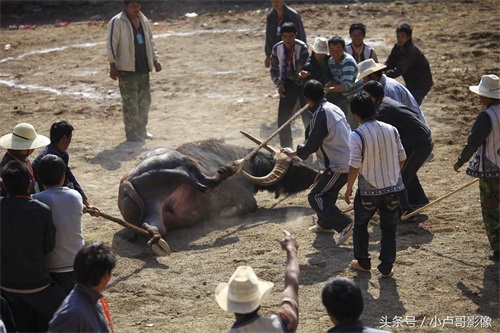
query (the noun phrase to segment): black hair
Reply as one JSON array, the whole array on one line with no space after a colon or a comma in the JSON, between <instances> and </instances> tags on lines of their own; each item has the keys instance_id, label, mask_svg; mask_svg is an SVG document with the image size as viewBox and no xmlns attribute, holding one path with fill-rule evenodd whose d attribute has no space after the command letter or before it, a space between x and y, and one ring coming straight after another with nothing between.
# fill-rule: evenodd
<instances>
[{"instance_id":1,"label":"black hair","mask_svg":"<svg viewBox=\"0 0 500 333\"><path fill-rule=\"evenodd\" d=\"M76 282L92 287L98 286L104 276L112 271L116 265L117 258L110 248L100 242L93 241L85 244L81 250L77 254L74 261L74 273Z\"/></svg>"},{"instance_id":2,"label":"black hair","mask_svg":"<svg viewBox=\"0 0 500 333\"><path fill-rule=\"evenodd\" d=\"M365 91L378 101L380 99L382 99L385 95L384 88L381 83L373 80L364 84L363 89Z\"/></svg>"},{"instance_id":3,"label":"black hair","mask_svg":"<svg viewBox=\"0 0 500 333\"><path fill-rule=\"evenodd\" d=\"M54 186L59 184L62 178L65 174L66 166L62 158L52 154L48 154L41 159L37 166L37 173L41 183L45 186Z\"/></svg>"},{"instance_id":4,"label":"black hair","mask_svg":"<svg viewBox=\"0 0 500 333\"><path fill-rule=\"evenodd\" d=\"M360 289L354 281L350 279L342 277L343 278L336 278L327 283L323 289L322 294L322 303L331 315L341 323L354 321L359 318L363 311L363 297Z\"/></svg>"},{"instance_id":5,"label":"black hair","mask_svg":"<svg viewBox=\"0 0 500 333\"><path fill-rule=\"evenodd\" d=\"M125 6L132 2L142 3L140 2L142 1L136 0L134 1L123 1L123 2Z\"/></svg>"},{"instance_id":6,"label":"black hair","mask_svg":"<svg viewBox=\"0 0 500 333\"><path fill-rule=\"evenodd\" d=\"M411 38L412 36L412 29L410 25L406 23L402 23L404 24L400 24L396 29L396 33L403 32L409 37Z\"/></svg>"},{"instance_id":7,"label":"black hair","mask_svg":"<svg viewBox=\"0 0 500 333\"><path fill-rule=\"evenodd\" d=\"M303 90L303 96L315 102L317 102L323 99L324 95L324 87L319 81L315 80L309 80L309 81L305 83Z\"/></svg>"},{"instance_id":8,"label":"black hair","mask_svg":"<svg viewBox=\"0 0 500 333\"><path fill-rule=\"evenodd\" d=\"M297 34L297 30L295 24L291 22L286 22L282 25L281 29L281 33L292 33Z\"/></svg>"},{"instance_id":9,"label":"black hair","mask_svg":"<svg viewBox=\"0 0 500 333\"><path fill-rule=\"evenodd\" d=\"M349 35L351 35L354 30L361 30L363 36L366 36L366 26L362 23L355 23L351 25L349 31Z\"/></svg>"},{"instance_id":10,"label":"black hair","mask_svg":"<svg viewBox=\"0 0 500 333\"><path fill-rule=\"evenodd\" d=\"M14 161L10 161L3 167L1 171L1 175L3 186L9 196L28 195L30 191L31 176L29 166L24 162Z\"/></svg>"},{"instance_id":11,"label":"black hair","mask_svg":"<svg viewBox=\"0 0 500 333\"><path fill-rule=\"evenodd\" d=\"M353 114L358 116L363 121L367 120L372 119L376 116L376 108L373 99L369 96L367 92L363 91L355 94L350 103L351 111Z\"/></svg>"},{"instance_id":12,"label":"black hair","mask_svg":"<svg viewBox=\"0 0 500 333\"><path fill-rule=\"evenodd\" d=\"M73 126L66 121L65 120L61 120L56 122L52 124L50 131L50 139L52 144L58 144L65 134L69 139L72 135L72 131L74 130Z\"/></svg>"},{"instance_id":13,"label":"black hair","mask_svg":"<svg viewBox=\"0 0 500 333\"><path fill-rule=\"evenodd\" d=\"M345 50L345 41L342 37L338 36L332 36L328 41L328 46L330 47L332 45L341 45L344 50Z\"/></svg>"}]
</instances>

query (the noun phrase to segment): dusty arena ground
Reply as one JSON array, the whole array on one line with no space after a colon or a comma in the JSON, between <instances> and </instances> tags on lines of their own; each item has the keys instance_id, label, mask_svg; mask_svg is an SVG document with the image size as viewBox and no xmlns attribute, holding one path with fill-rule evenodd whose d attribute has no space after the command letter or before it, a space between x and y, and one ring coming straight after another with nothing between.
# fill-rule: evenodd
<instances>
[{"instance_id":1,"label":"dusty arena ground","mask_svg":"<svg viewBox=\"0 0 500 333\"><path fill-rule=\"evenodd\" d=\"M86 240L98 240L110 244L120 258L106 293L114 325L118 332L223 332L232 324L233 317L219 309L214 299L214 291L219 282L227 281L238 265L251 265L260 277L275 283L274 291L262 308L263 314L270 314L277 305L283 287L284 255L277 242L284 228L290 230L299 240L301 275L299 332L324 332L332 325L321 304L320 293L325 282L337 276L351 277L362 287L365 303L362 319L367 324L397 332L500 332L499 309L499 266L488 259L490 251L481 217L478 186L474 185L427 209L417 223L402 222L398 225L397 254L394 279L381 279L379 273L361 274L351 270L352 240L337 248L331 235L316 235L308 232L314 218L304 192L292 197L276 199L268 193L258 193L259 211L241 218L215 219L190 229L172 231L165 237L174 253L169 257L156 257L143 239L131 244L123 227L100 218L84 216L84 235ZM164 71L151 75L153 100L149 128L156 138L143 144L125 142L119 95L116 82L109 78L105 50L107 21L120 10L120 3L66 7L3 7L0 37L0 135L9 133L18 122L31 122L41 134L48 135L51 123L59 119L67 119L76 128L70 148L70 164L93 204L108 214L118 216L117 191L121 176L140 161L145 153L159 147L175 147L184 142L223 137L227 142L248 147L253 145L239 134L240 129L265 139L274 130L278 101L275 88L263 63L264 28L269 1L242 6L210 5L178 7L163 1L143 5L143 11L151 19ZM368 26L367 42L375 47L381 61L385 61L395 41L395 27L406 21L414 27L414 41L423 49L431 64L435 84L422 106L432 131L435 144L434 160L423 167L418 175L432 201L472 180L463 172L456 174L452 167L477 114L483 110L476 95L469 92L468 85L477 85L482 74L499 74L499 3L495 0L470 0L466 1L408 1L329 4L291 3L301 13L310 44L318 36L340 35L348 39L348 26L355 21L364 22ZM370 251L377 262L380 234L376 218L371 225ZM303 126L298 121L294 127L295 144L301 143ZM187 12L198 12L198 17L184 17ZM18 30L8 30L10 24Z\"/></svg>"}]
</instances>

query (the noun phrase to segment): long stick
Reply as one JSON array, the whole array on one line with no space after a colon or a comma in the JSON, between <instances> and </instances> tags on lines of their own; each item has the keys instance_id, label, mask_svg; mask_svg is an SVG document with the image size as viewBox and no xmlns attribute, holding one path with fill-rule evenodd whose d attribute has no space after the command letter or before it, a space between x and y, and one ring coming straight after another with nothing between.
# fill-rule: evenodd
<instances>
[{"instance_id":1,"label":"long stick","mask_svg":"<svg viewBox=\"0 0 500 333\"><path fill-rule=\"evenodd\" d=\"M253 156L262 148L267 145L268 142L278 134L288 125L293 121L299 117L304 111L308 110L310 106L306 104L303 108L298 111L287 121L273 133L265 140L261 143L251 152L245 157L241 160L239 160L240 166L240 171L243 166L246 161L247 161Z\"/></svg>"},{"instance_id":2,"label":"long stick","mask_svg":"<svg viewBox=\"0 0 500 333\"><path fill-rule=\"evenodd\" d=\"M437 199L418 209L407 215L402 215L400 219L405 220L417 214L423 210L441 201L450 196L479 181L479 178L476 179L466 184L455 190L444 195Z\"/></svg>"}]
</instances>

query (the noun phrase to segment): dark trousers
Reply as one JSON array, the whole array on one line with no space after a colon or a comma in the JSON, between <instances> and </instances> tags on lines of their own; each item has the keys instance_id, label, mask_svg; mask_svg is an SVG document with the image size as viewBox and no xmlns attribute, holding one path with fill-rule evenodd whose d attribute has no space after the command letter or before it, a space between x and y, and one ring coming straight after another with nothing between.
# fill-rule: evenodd
<instances>
[{"instance_id":1,"label":"dark trousers","mask_svg":"<svg viewBox=\"0 0 500 333\"><path fill-rule=\"evenodd\" d=\"M405 149L407 157L402 170L401 169L402 178L405 188L403 191L399 192L399 198L402 211L410 210L413 206L421 206L430 203L419 181L417 173L420 168L424 163L433 150L433 145L429 144L418 148L419 149Z\"/></svg>"},{"instance_id":2,"label":"dark trousers","mask_svg":"<svg viewBox=\"0 0 500 333\"><path fill-rule=\"evenodd\" d=\"M293 112L298 100L301 108L307 104L303 96L302 86L300 86L290 80L286 80L284 85L285 91L285 97L280 97L278 112L278 127L280 127L293 116ZM293 142L291 129L291 125L289 124L279 133L280 143L281 147L294 147ZM309 112L305 111L301 114L304 127L305 129L309 123L311 116Z\"/></svg>"},{"instance_id":3,"label":"dark trousers","mask_svg":"<svg viewBox=\"0 0 500 333\"><path fill-rule=\"evenodd\" d=\"M64 291L56 282L52 282L49 286L43 290L35 293L26 294L12 293L1 289L1 295L8 303L12 311L13 317L19 332L46 332L48 329L48 322L52 319L53 315L60 305L66 296Z\"/></svg>"},{"instance_id":4,"label":"dark trousers","mask_svg":"<svg viewBox=\"0 0 500 333\"><path fill-rule=\"evenodd\" d=\"M337 208L336 203L340 189L347 183L347 173L336 173L327 168L321 175L308 196L309 203L318 216L318 225L326 229L333 229L340 233L351 221L349 217L342 214L338 207Z\"/></svg>"},{"instance_id":5,"label":"dark trousers","mask_svg":"<svg viewBox=\"0 0 500 333\"><path fill-rule=\"evenodd\" d=\"M59 285L63 288L67 296L73 288L75 283L74 273L73 271L71 272L57 273L51 272L49 273L52 279Z\"/></svg>"},{"instance_id":6,"label":"dark trousers","mask_svg":"<svg viewBox=\"0 0 500 333\"><path fill-rule=\"evenodd\" d=\"M409 90L415 99L419 106L422 104L423 100L429 91L430 91L431 87L420 88L411 88L407 86L406 88Z\"/></svg>"},{"instance_id":7,"label":"dark trousers","mask_svg":"<svg viewBox=\"0 0 500 333\"><path fill-rule=\"evenodd\" d=\"M399 206L397 193L392 193L376 196L362 196L357 192L354 201L354 227L353 234L354 256L362 267L366 269L371 269L371 257L368 251L369 243L368 223L378 209L380 216L381 239L380 244L381 248L379 258L381 262L378 266L379 271L383 274L387 274L392 270L396 255L396 223L395 219Z\"/></svg>"}]
</instances>

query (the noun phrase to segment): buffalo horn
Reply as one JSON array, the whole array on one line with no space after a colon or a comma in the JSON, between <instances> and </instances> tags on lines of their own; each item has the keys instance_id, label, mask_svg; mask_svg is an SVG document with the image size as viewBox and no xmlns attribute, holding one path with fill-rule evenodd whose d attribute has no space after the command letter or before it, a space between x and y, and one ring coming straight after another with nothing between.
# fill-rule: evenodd
<instances>
[{"instance_id":1,"label":"buffalo horn","mask_svg":"<svg viewBox=\"0 0 500 333\"><path fill-rule=\"evenodd\" d=\"M272 171L268 175L261 177L257 177L253 176L242 170L244 177L253 183L262 186L270 186L274 184L280 180L286 173L289 168L292 159L285 154L278 151L275 158L276 162L274 167Z\"/></svg>"}]
</instances>

